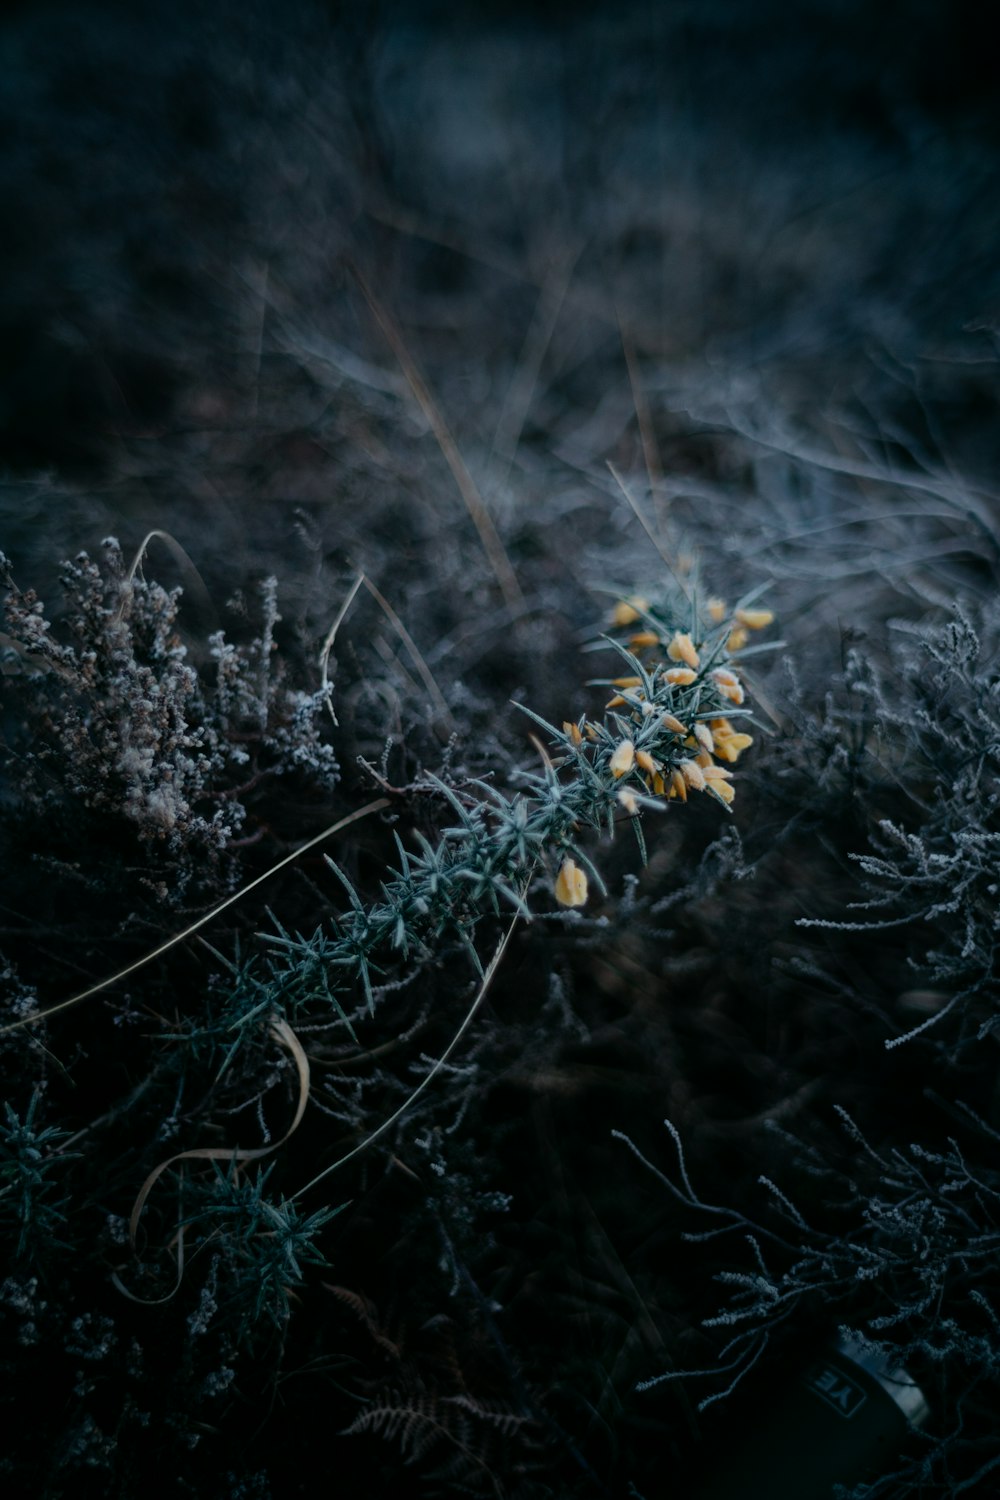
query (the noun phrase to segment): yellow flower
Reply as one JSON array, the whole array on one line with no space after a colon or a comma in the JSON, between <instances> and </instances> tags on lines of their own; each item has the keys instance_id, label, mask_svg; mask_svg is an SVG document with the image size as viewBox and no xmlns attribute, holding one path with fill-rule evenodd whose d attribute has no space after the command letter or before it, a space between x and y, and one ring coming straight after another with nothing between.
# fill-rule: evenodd
<instances>
[{"instance_id":1,"label":"yellow flower","mask_svg":"<svg viewBox=\"0 0 1000 1500\"><path fill-rule=\"evenodd\" d=\"M699 721L694 726L694 733L695 737L702 749L710 753L714 750L714 739L711 731L705 723Z\"/></svg>"},{"instance_id":2,"label":"yellow flower","mask_svg":"<svg viewBox=\"0 0 1000 1500\"><path fill-rule=\"evenodd\" d=\"M646 750L637 750L635 756L636 761L640 768L650 774L654 774L659 771L660 767L653 757Z\"/></svg>"},{"instance_id":3,"label":"yellow flower","mask_svg":"<svg viewBox=\"0 0 1000 1500\"><path fill-rule=\"evenodd\" d=\"M741 753L753 743L753 737L749 734L735 732L727 719L721 718L711 720L711 726L714 744L714 754L731 764L737 761Z\"/></svg>"},{"instance_id":4,"label":"yellow flower","mask_svg":"<svg viewBox=\"0 0 1000 1500\"><path fill-rule=\"evenodd\" d=\"M669 668L664 674L665 681L673 685L686 686L696 681L697 676L696 672L687 667Z\"/></svg>"},{"instance_id":5,"label":"yellow flower","mask_svg":"<svg viewBox=\"0 0 1000 1500\"><path fill-rule=\"evenodd\" d=\"M706 782L703 770L695 761L685 760L680 763L678 769L689 787L698 790L704 790Z\"/></svg>"},{"instance_id":6,"label":"yellow flower","mask_svg":"<svg viewBox=\"0 0 1000 1500\"><path fill-rule=\"evenodd\" d=\"M631 599L619 601L614 607L612 614L612 623L617 627L626 627L635 623L640 617L640 613L648 609L648 600L634 595Z\"/></svg>"},{"instance_id":7,"label":"yellow flower","mask_svg":"<svg viewBox=\"0 0 1000 1500\"><path fill-rule=\"evenodd\" d=\"M633 651L657 645L659 641L659 636L655 631L645 630L631 636L629 640L629 648Z\"/></svg>"},{"instance_id":8,"label":"yellow flower","mask_svg":"<svg viewBox=\"0 0 1000 1500\"><path fill-rule=\"evenodd\" d=\"M713 779L706 784L706 789L724 803L728 805L734 801L735 790L730 782Z\"/></svg>"},{"instance_id":9,"label":"yellow flower","mask_svg":"<svg viewBox=\"0 0 1000 1500\"><path fill-rule=\"evenodd\" d=\"M664 713L661 719L661 724L675 734L687 736L687 729L676 717L669 713Z\"/></svg>"},{"instance_id":10,"label":"yellow flower","mask_svg":"<svg viewBox=\"0 0 1000 1500\"><path fill-rule=\"evenodd\" d=\"M583 741L583 735L578 725L567 721L563 723L562 728L564 733L574 747L579 747Z\"/></svg>"},{"instance_id":11,"label":"yellow flower","mask_svg":"<svg viewBox=\"0 0 1000 1500\"><path fill-rule=\"evenodd\" d=\"M735 613L735 619L741 624L752 630L762 629L771 624L774 619L773 611L762 609L737 609Z\"/></svg>"},{"instance_id":12,"label":"yellow flower","mask_svg":"<svg viewBox=\"0 0 1000 1500\"><path fill-rule=\"evenodd\" d=\"M721 694L737 705L741 704L744 700L744 692L739 680L733 672L726 668L715 668L711 674Z\"/></svg>"},{"instance_id":13,"label":"yellow flower","mask_svg":"<svg viewBox=\"0 0 1000 1500\"><path fill-rule=\"evenodd\" d=\"M555 897L558 904L568 908L580 907L586 903L588 895L588 882L585 872L578 867L572 858L566 857L563 862L555 883Z\"/></svg>"},{"instance_id":14,"label":"yellow flower","mask_svg":"<svg viewBox=\"0 0 1000 1500\"><path fill-rule=\"evenodd\" d=\"M707 610L710 617L715 623L720 623L724 620L727 611L725 601L718 597L711 597L707 602Z\"/></svg>"},{"instance_id":15,"label":"yellow flower","mask_svg":"<svg viewBox=\"0 0 1000 1500\"><path fill-rule=\"evenodd\" d=\"M700 658L688 633L676 632L667 648L667 653L670 658L676 661L682 661L692 668L697 669L700 664Z\"/></svg>"},{"instance_id":16,"label":"yellow flower","mask_svg":"<svg viewBox=\"0 0 1000 1500\"><path fill-rule=\"evenodd\" d=\"M731 764L735 763L744 749L748 748L753 742L753 737L744 733L734 733L717 746L715 753L722 759Z\"/></svg>"},{"instance_id":17,"label":"yellow flower","mask_svg":"<svg viewBox=\"0 0 1000 1500\"><path fill-rule=\"evenodd\" d=\"M617 800L627 813L631 816L636 816L639 810L639 803L637 798L633 792L626 788L621 788L617 794Z\"/></svg>"},{"instance_id":18,"label":"yellow flower","mask_svg":"<svg viewBox=\"0 0 1000 1500\"><path fill-rule=\"evenodd\" d=\"M683 775L679 770L676 769L671 772L671 788L668 794L670 798L678 797L681 801L686 802L687 798L687 784Z\"/></svg>"},{"instance_id":19,"label":"yellow flower","mask_svg":"<svg viewBox=\"0 0 1000 1500\"><path fill-rule=\"evenodd\" d=\"M734 652L741 650L746 644L749 638L746 630L741 625L732 630L727 640L727 651Z\"/></svg>"},{"instance_id":20,"label":"yellow flower","mask_svg":"<svg viewBox=\"0 0 1000 1500\"><path fill-rule=\"evenodd\" d=\"M629 773L633 768L635 757L635 748L632 740L623 740L617 747L612 756L609 765L612 775L617 779Z\"/></svg>"}]
</instances>

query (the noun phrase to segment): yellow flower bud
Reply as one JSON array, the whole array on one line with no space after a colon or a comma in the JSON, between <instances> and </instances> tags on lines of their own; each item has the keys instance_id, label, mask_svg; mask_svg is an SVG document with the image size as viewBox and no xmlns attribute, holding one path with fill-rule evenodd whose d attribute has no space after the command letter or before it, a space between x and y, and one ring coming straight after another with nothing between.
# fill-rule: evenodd
<instances>
[{"instance_id":1,"label":"yellow flower bud","mask_svg":"<svg viewBox=\"0 0 1000 1500\"><path fill-rule=\"evenodd\" d=\"M700 659L689 634L676 631L667 648L667 654L673 660L685 662L689 667L696 669L700 666Z\"/></svg>"},{"instance_id":2,"label":"yellow flower bud","mask_svg":"<svg viewBox=\"0 0 1000 1500\"><path fill-rule=\"evenodd\" d=\"M619 778L629 773L633 768L635 757L635 748L631 740L623 740L617 747L612 756L609 765L612 774L615 778Z\"/></svg>"},{"instance_id":3,"label":"yellow flower bud","mask_svg":"<svg viewBox=\"0 0 1000 1500\"><path fill-rule=\"evenodd\" d=\"M619 601L614 607L612 614L612 623L617 627L626 627L635 623L640 617L640 613L648 608L648 601L634 595L632 599Z\"/></svg>"},{"instance_id":4,"label":"yellow flower bud","mask_svg":"<svg viewBox=\"0 0 1000 1500\"><path fill-rule=\"evenodd\" d=\"M562 724L563 731L573 746L578 747L583 743L583 736L578 725L567 721Z\"/></svg>"},{"instance_id":5,"label":"yellow flower bud","mask_svg":"<svg viewBox=\"0 0 1000 1500\"><path fill-rule=\"evenodd\" d=\"M728 668L716 668L711 674L721 694L737 705L741 704L744 700L744 692L738 678Z\"/></svg>"},{"instance_id":6,"label":"yellow flower bud","mask_svg":"<svg viewBox=\"0 0 1000 1500\"><path fill-rule=\"evenodd\" d=\"M764 609L737 609L735 613L735 619L750 630L756 630L764 628L772 623L774 619L774 615L772 611Z\"/></svg>"},{"instance_id":7,"label":"yellow flower bud","mask_svg":"<svg viewBox=\"0 0 1000 1500\"><path fill-rule=\"evenodd\" d=\"M689 760L682 761L678 768L688 786L697 790L705 790L705 777L702 769L696 762Z\"/></svg>"},{"instance_id":8,"label":"yellow flower bud","mask_svg":"<svg viewBox=\"0 0 1000 1500\"><path fill-rule=\"evenodd\" d=\"M585 872L578 867L572 858L567 857L562 864L555 883L555 897L558 904L568 908L580 907L586 903L588 895L588 882Z\"/></svg>"},{"instance_id":9,"label":"yellow flower bud","mask_svg":"<svg viewBox=\"0 0 1000 1500\"><path fill-rule=\"evenodd\" d=\"M687 736L687 729L676 717L666 712L662 717L661 722L663 726L671 731L675 734Z\"/></svg>"},{"instance_id":10,"label":"yellow flower bud","mask_svg":"<svg viewBox=\"0 0 1000 1500\"><path fill-rule=\"evenodd\" d=\"M725 619L727 610L725 601L718 597L711 597L707 602L707 611L711 619L716 623L720 623Z\"/></svg>"},{"instance_id":11,"label":"yellow flower bud","mask_svg":"<svg viewBox=\"0 0 1000 1500\"><path fill-rule=\"evenodd\" d=\"M697 722L694 726L694 734L702 749L710 753L714 750L714 742L712 732L704 722Z\"/></svg>"}]
</instances>

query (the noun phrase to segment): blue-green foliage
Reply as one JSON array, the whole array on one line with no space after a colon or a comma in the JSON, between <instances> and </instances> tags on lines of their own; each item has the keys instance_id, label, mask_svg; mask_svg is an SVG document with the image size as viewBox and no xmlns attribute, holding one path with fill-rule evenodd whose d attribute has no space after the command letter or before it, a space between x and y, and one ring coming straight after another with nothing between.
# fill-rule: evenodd
<instances>
[{"instance_id":1,"label":"blue-green foliage","mask_svg":"<svg viewBox=\"0 0 1000 1500\"><path fill-rule=\"evenodd\" d=\"M48 1260L55 1252L67 1248L61 1236L67 1213L68 1197L60 1179L75 1154L62 1148L70 1133L56 1125L40 1126L37 1121L42 1094L36 1089L22 1114L18 1113L9 1101L4 1101L4 1114L0 1124L0 1215L6 1233L12 1236L15 1260L35 1264Z\"/></svg>"}]
</instances>

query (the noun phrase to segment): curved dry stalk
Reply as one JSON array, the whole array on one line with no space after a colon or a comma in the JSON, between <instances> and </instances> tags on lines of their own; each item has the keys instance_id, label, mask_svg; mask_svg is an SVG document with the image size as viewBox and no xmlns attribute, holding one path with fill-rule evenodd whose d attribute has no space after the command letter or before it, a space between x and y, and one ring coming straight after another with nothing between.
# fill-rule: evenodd
<instances>
[{"instance_id":1,"label":"curved dry stalk","mask_svg":"<svg viewBox=\"0 0 1000 1500\"><path fill-rule=\"evenodd\" d=\"M515 914L486 969L477 994L462 1022L444 1051L408 1098L364 1140L318 1174L289 1197L289 1202L294 1202L332 1173L365 1150L387 1131L412 1105L425 1090L446 1063L477 1015L511 939L520 916Z\"/></svg>"},{"instance_id":2,"label":"curved dry stalk","mask_svg":"<svg viewBox=\"0 0 1000 1500\"><path fill-rule=\"evenodd\" d=\"M135 973L194 934L273 875L315 846L350 825L389 806L389 799L382 796L338 821L282 859L186 928L120 971L62 1002L0 1028L0 1036L47 1019L81 1003Z\"/></svg>"},{"instance_id":3,"label":"curved dry stalk","mask_svg":"<svg viewBox=\"0 0 1000 1500\"><path fill-rule=\"evenodd\" d=\"M171 534L161 529L152 529L144 537L123 580L123 596L117 617L119 624L123 618L126 605L125 590L131 586L137 573L141 566L150 543L154 540L160 540L164 542L178 564L194 582L194 593L198 596L203 607L214 613L214 605L210 594L198 569L185 549Z\"/></svg>"},{"instance_id":4,"label":"curved dry stalk","mask_svg":"<svg viewBox=\"0 0 1000 1500\"><path fill-rule=\"evenodd\" d=\"M359 573L338 612L322 645L319 658L321 677L321 685L334 726L339 727L328 691L329 687L328 672L330 654L340 626L347 614L365 578L363 573Z\"/></svg>"},{"instance_id":5,"label":"curved dry stalk","mask_svg":"<svg viewBox=\"0 0 1000 1500\"><path fill-rule=\"evenodd\" d=\"M401 619L377 587L366 575L362 574L360 580L375 600L400 638L437 709L440 716L451 732L455 732L457 728L446 701L423 657Z\"/></svg>"},{"instance_id":6,"label":"curved dry stalk","mask_svg":"<svg viewBox=\"0 0 1000 1500\"><path fill-rule=\"evenodd\" d=\"M273 1016L270 1025L271 1035L289 1050L296 1065L299 1085L298 1103L291 1125L280 1139L267 1146L256 1148L193 1148L173 1155L160 1162L148 1175L138 1193L129 1220L130 1243L135 1250L139 1220L152 1189L163 1173L176 1163L193 1160L247 1162L259 1160L277 1150L287 1142L297 1129L304 1115L310 1088L310 1068L308 1058L293 1030L284 1018ZM139 1298L125 1287L117 1273L112 1273L112 1280L118 1290L130 1300L145 1305L159 1305L172 1299L181 1285L184 1268L184 1224L178 1227L174 1242L177 1247L177 1273L174 1287L162 1297L154 1299Z\"/></svg>"}]
</instances>

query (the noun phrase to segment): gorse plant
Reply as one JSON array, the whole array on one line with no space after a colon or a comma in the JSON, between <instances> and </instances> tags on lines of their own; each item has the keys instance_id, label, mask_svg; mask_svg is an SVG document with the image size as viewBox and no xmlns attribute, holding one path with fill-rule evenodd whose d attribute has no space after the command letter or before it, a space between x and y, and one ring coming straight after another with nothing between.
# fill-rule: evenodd
<instances>
[{"instance_id":1,"label":"gorse plant","mask_svg":"<svg viewBox=\"0 0 1000 1500\"><path fill-rule=\"evenodd\" d=\"M296 1287L302 1286L306 1265L323 1266L327 1262L315 1243L320 1231L339 1210L325 1209L306 1215L283 1197L270 1198L266 1191L271 1168L264 1168L251 1177L233 1163L225 1170L217 1163L213 1174L190 1189L182 1220L190 1252L212 1248L222 1263L216 1274L216 1284L226 1288L225 1300L217 1306L218 1316L234 1325L240 1341L251 1341L262 1332L258 1325L269 1324L280 1331L288 1319Z\"/></svg>"},{"instance_id":2,"label":"gorse plant","mask_svg":"<svg viewBox=\"0 0 1000 1500\"><path fill-rule=\"evenodd\" d=\"M642 819L700 795L728 812L736 796L732 768L752 742L740 662L751 631L772 621L750 598L732 612L715 599L700 605L696 587L673 584L658 599L621 598L610 612L610 634L594 645L621 661L617 674L596 681L610 695L603 713L555 726L525 706L541 767L511 767L508 786L453 770L451 751L439 774L423 771L335 826L372 811L420 811L411 838L392 828L395 867L375 878L376 896L329 858L327 889L340 910L304 937L273 913L258 940L237 937L231 958L213 942L214 971L199 994L157 1016L153 1036L158 1055L148 1079L83 1133L136 1129L135 1101L175 1090L171 1110L150 1118L152 1166L134 1204L127 1236L139 1259L124 1257L120 1228L108 1253L113 1280L130 1305L182 1309L192 1278L198 1299L188 1318L202 1388L223 1393L239 1360L261 1358L294 1335L291 1309L309 1268L328 1264L328 1243L345 1203L309 1210L298 1203L339 1161L289 1189L285 1150L310 1101L351 1132L350 1158L381 1136L398 1151L406 1140L432 1176L420 1211L440 1244L455 1296L470 1283L466 1261L493 1242L482 1223L509 1210L510 1196L484 1183L485 1158L459 1131L481 1071L483 1045L470 1031L503 950L484 968L477 942L479 928L504 916L530 918L547 891L571 931L593 891L608 892L587 834L610 835L627 823L646 858ZM103 569L81 556L66 572L67 614L51 625L36 600L9 582L8 635L26 772L20 826L77 809L81 819L112 820L145 882L177 899L211 887L229 892L251 805L268 780L295 770L326 792L339 785L338 766L319 715L330 692L291 692L272 666L275 590L264 589L262 631L245 646L230 646L218 634L201 669L191 666L176 627L181 595L146 582L109 542ZM443 1052L394 1079L376 1070L370 1090L333 1077L322 1091L310 1082L310 1061L339 1068L339 1034L357 1049L360 1030L413 994L416 1007L398 1023L398 1045L428 1025L427 985L436 968L463 951L477 976L478 996ZM68 1130L35 1131L36 1093L23 1120L8 1106L4 1206L17 1217L17 1257L37 1268L69 1251L60 1234L73 1213L75 1153L65 1150ZM290 1129L276 1126L292 1059L300 1102ZM454 1397L456 1419L464 1420L462 1402L490 1428L493 1399L471 1392ZM260 1145L226 1146L226 1117L249 1118ZM199 1128L213 1141L162 1157L163 1145ZM177 944L173 938L126 968L128 982ZM233 892L180 935L191 935L242 898ZM425 1095L435 1075L454 1083L455 1104ZM32 1004L12 1025L44 1025L49 1011ZM113 1012L116 1027L132 1028L135 1014L128 1000ZM500 1428L527 1422L500 1401ZM97 983L78 997L91 1003L109 985ZM102 1360L119 1347L116 1336L102 1343ZM449 1060L467 1035L468 1056ZM470 1472L486 1469L470 1452Z\"/></svg>"},{"instance_id":3,"label":"gorse plant","mask_svg":"<svg viewBox=\"0 0 1000 1500\"><path fill-rule=\"evenodd\" d=\"M584 828L613 833L616 823L627 817L644 852L641 811L659 811L672 799L686 800L690 790L706 793L728 809L735 795L730 768L753 738L735 729L728 716L750 713L730 649L744 644L746 627L763 628L773 619L769 612L742 607L730 618L720 600L700 619L696 602L680 597L652 604L640 599L619 602L612 623L630 631L627 641L609 640L629 671L603 683L615 690L600 721L582 718L557 728L525 706L524 712L548 734L543 771L518 773L524 790L509 795L477 778L452 786L434 775L418 783L418 789L436 794L457 820L432 843L416 829L417 851L407 851L397 836L399 869L381 881L382 899L365 905L346 875L329 860L349 903L331 933L319 928L311 937L293 936L282 930L268 940L278 956L270 964L274 1009L297 1011L303 1001L324 1000L346 1021L342 999L359 981L369 1012L373 1012L376 954L395 953L403 960L434 953L444 942L458 941L482 974L471 936L480 918L508 909L529 917L527 895L537 867L544 862L556 870L553 891L558 905L571 909L584 905L590 893L586 870L601 888L601 876L579 841Z\"/></svg>"},{"instance_id":4,"label":"gorse plant","mask_svg":"<svg viewBox=\"0 0 1000 1500\"><path fill-rule=\"evenodd\" d=\"M0 1220L4 1224L6 1237L13 1238L15 1261L36 1266L45 1261L52 1252L67 1248L61 1237L67 1214L68 1193L59 1179L75 1154L65 1149L69 1133L56 1125L40 1126L36 1121L41 1099L41 1091L35 1090L21 1118L8 1100L4 1104L4 1117L0 1122Z\"/></svg>"}]
</instances>

